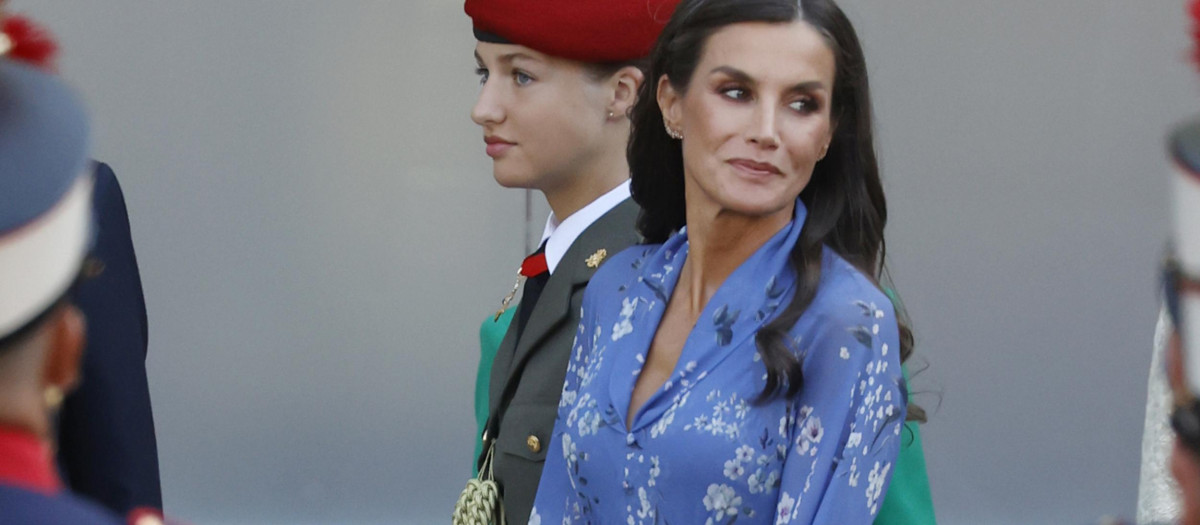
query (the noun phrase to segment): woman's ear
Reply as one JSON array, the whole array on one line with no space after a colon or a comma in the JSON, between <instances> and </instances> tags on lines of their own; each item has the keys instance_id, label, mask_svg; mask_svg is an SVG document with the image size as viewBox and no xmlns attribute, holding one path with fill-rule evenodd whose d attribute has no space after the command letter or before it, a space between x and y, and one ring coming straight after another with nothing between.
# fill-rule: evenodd
<instances>
[{"instance_id":1,"label":"woman's ear","mask_svg":"<svg viewBox=\"0 0 1200 525\"><path fill-rule=\"evenodd\" d=\"M623 116L627 115L635 103L640 89L644 81L644 74L639 68L632 66L626 66L617 71L612 78L614 85L614 95L611 110L614 114Z\"/></svg>"},{"instance_id":2,"label":"woman's ear","mask_svg":"<svg viewBox=\"0 0 1200 525\"><path fill-rule=\"evenodd\" d=\"M70 392L78 383L80 376L80 369L86 338L86 324L83 314L73 305L68 304L62 307L59 313L55 314L49 325L49 344L43 365L43 385L59 388L63 393Z\"/></svg>"},{"instance_id":3,"label":"woman's ear","mask_svg":"<svg viewBox=\"0 0 1200 525\"><path fill-rule=\"evenodd\" d=\"M674 87L666 75L662 75L657 81L656 98L664 119L664 123L668 128L682 133L682 125L681 121L682 113L682 96Z\"/></svg>"}]
</instances>

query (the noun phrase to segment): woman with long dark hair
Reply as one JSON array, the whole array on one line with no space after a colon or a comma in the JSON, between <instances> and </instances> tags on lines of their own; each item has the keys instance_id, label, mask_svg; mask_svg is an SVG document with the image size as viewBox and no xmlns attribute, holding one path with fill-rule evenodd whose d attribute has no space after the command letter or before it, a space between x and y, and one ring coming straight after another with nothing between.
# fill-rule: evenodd
<instances>
[{"instance_id":1,"label":"woman with long dark hair","mask_svg":"<svg viewBox=\"0 0 1200 525\"><path fill-rule=\"evenodd\" d=\"M616 256L594 275L583 300L581 321L531 522L652 523L870 523L879 510L899 448L905 417L923 418L919 408L909 406L900 363L911 351L911 336L880 286L886 206L875 157L866 68L856 34L842 11L830 0L684 0L665 27L651 55L649 74L634 110L629 156L633 197L643 209L637 226L650 246L632 248Z\"/></svg>"}]
</instances>

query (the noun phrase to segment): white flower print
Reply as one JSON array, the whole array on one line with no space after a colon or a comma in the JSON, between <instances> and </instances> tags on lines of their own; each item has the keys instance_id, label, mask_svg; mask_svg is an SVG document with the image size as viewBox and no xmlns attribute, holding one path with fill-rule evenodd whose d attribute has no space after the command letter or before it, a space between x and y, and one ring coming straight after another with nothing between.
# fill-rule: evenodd
<instances>
[{"instance_id":1,"label":"white flower print","mask_svg":"<svg viewBox=\"0 0 1200 525\"><path fill-rule=\"evenodd\" d=\"M733 488L723 484L719 485L715 484L710 484L707 490L707 494L702 501L705 506L706 510L717 513L718 517L722 514L726 514L730 516L736 515L743 499L735 493Z\"/></svg>"},{"instance_id":2,"label":"white flower print","mask_svg":"<svg viewBox=\"0 0 1200 525\"><path fill-rule=\"evenodd\" d=\"M857 458L853 458L849 470L850 474L848 480L848 485L851 487L858 487L859 473L857 467Z\"/></svg>"},{"instance_id":3,"label":"white flower print","mask_svg":"<svg viewBox=\"0 0 1200 525\"><path fill-rule=\"evenodd\" d=\"M597 433L601 422L601 414L595 410L590 412L586 413L579 419L577 427L580 436L586 436Z\"/></svg>"},{"instance_id":4,"label":"white flower print","mask_svg":"<svg viewBox=\"0 0 1200 525\"><path fill-rule=\"evenodd\" d=\"M816 454L815 445L821 441L824 434L824 430L819 417L811 417L806 419L802 427L800 434L797 438L797 445L801 454Z\"/></svg>"},{"instance_id":5,"label":"white flower print","mask_svg":"<svg viewBox=\"0 0 1200 525\"><path fill-rule=\"evenodd\" d=\"M653 516L653 510L647 496L645 488L639 486L638 492L640 508L637 514L639 518L646 519Z\"/></svg>"},{"instance_id":6,"label":"white flower print","mask_svg":"<svg viewBox=\"0 0 1200 525\"><path fill-rule=\"evenodd\" d=\"M792 513L796 502L786 491L781 494L777 508L775 524L779 525L782 524L786 524L790 522Z\"/></svg>"},{"instance_id":7,"label":"white flower print","mask_svg":"<svg viewBox=\"0 0 1200 525\"><path fill-rule=\"evenodd\" d=\"M741 463L747 462L751 461L754 457L754 452L753 448L747 445L743 445L737 449L735 453L736 455L736 460Z\"/></svg>"},{"instance_id":8,"label":"white flower print","mask_svg":"<svg viewBox=\"0 0 1200 525\"><path fill-rule=\"evenodd\" d=\"M528 524L529 525L541 525L541 518L537 511L536 507L532 509Z\"/></svg>"},{"instance_id":9,"label":"white flower print","mask_svg":"<svg viewBox=\"0 0 1200 525\"><path fill-rule=\"evenodd\" d=\"M651 466L649 470L649 475L648 486L654 486L656 483L656 479L661 473L660 461L658 456L651 456Z\"/></svg>"},{"instance_id":10,"label":"white flower print","mask_svg":"<svg viewBox=\"0 0 1200 525\"><path fill-rule=\"evenodd\" d=\"M844 360L848 360L850 356L849 351L847 347L841 347L839 353L840 358Z\"/></svg>"},{"instance_id":11,"label":"white flower print","mask_svg":"<svg viewBox=\"0 0 1200 525\"><path fill-rule=\"evenodd\" d=\"M611 337L614 342L631 333L633 330L631 319L636 307L638 300L636 297L628 297L622 300L622 308L620 313L618 322L614 324L613 333Z\"/></svg>"},{"instance_id":12,"label":"white flower print","mask_svg":"<svg viewBox=\"0 0 1200 525\"><path fill-rule=\"evenodd\" d=\"M877 506L882 495L885 481L890 470L891 464L883 465L881 470L881 464L877 461L868 476L868 486L866 490L867 504L873 515L877 510Z\"/></svg>"},{"instance_id":13,"label":"white flower print","mask_svg":"<svg viewBox=\"0 0 1200 525\"><path fill-rule=\"evenodd\" d=\"M727 460L724 465L724 475L732 480L736 480L744 474L745 469L740 461L734 460Z\"/></svg>"},{"instance_id":14,"label":"white flower print","mask_svg":"<svg viewBox=\"0 0 1200 525\"><path fill-rule=\"evenodd\" d=\"M771 471L768 475L764 483L764 488L769 489L774 487L779 480L780 473L776 471Z\"/></svg>"},{"instance_id":15,"label":"white flower print","mask_svg":"<svg viewBox=\"0 0 1200 525\"><path fill-rule=\"evenodd\" d=\"M752 494L757 494L764 491L763 470L761 468L747 478L749 491Z\"/></svg>"},{"instance_id":16,"label":"white flower print","mask_svg":"<svg viewBox=\"0 0 1200 525\"><path fill-rule=\"evenodd\" d=\"M749 411L749 403L744 399L740 399L734 404L735 412L735 417L738 419L745 419Z\"/></svg>"},{"instance_id":17,"label":"white flower print","mask_svg":"<svg viewBox=\"0 0 1200 525\"><path fill-rule=\"evenodd\" d=\"M615 324L614 324L612 336L612 341L617 341L626 335L633 332L632 322L628 319L623 319Z\"/></svg>"},{"instance_id":18,"label":"white flower print","mask_svg":"<svg viewBox=\"0 0 1200 525\"><path fill-rule=\"evenodd\" d=\"M672 404L660 418L651 428L651 438L655 439L665 433L674 420L676 412L681 408L685 406L690 396L690 391L686 391L676 395L673 399Z\"/></svg>"}]
</instances>

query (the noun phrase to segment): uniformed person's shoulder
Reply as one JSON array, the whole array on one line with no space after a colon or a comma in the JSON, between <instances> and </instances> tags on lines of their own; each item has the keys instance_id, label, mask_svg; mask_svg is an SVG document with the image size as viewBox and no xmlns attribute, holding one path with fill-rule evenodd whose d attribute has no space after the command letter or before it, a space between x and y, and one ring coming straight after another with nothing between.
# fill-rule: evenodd
<instances>
[{"instance_id":1,"label":"uniformed person's shoulder","mask_svg":"<svg viewBox=\"0 0 1200 525\"><path fill-rule=\"evenodd\" d=\"M0 525L56 525L93 524L99 525L112 524L122 524L125 522L99 506L63 491L53 494L48 494L7 486L0 486Z\"/></svg>"}]
</instances>

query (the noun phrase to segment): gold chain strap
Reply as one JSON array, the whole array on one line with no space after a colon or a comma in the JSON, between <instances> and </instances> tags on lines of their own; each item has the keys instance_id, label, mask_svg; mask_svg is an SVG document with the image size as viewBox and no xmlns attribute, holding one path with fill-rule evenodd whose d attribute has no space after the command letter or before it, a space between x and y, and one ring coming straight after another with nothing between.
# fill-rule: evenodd
<instances>
[{"instance_id":1,"label":"gold chain strap","mask_svg":"<svg viewBox=\"0 0 1200 525\"><path fill-rule=\"evenodd\" d=\"M494 480L492 465L495 445L493 441L489 446L483 465L475 479L469 480L455 506L452 516L452 525L506 525L503 509L503 503L500 497L498 485Z\"/></svg>"}]
</instances>

